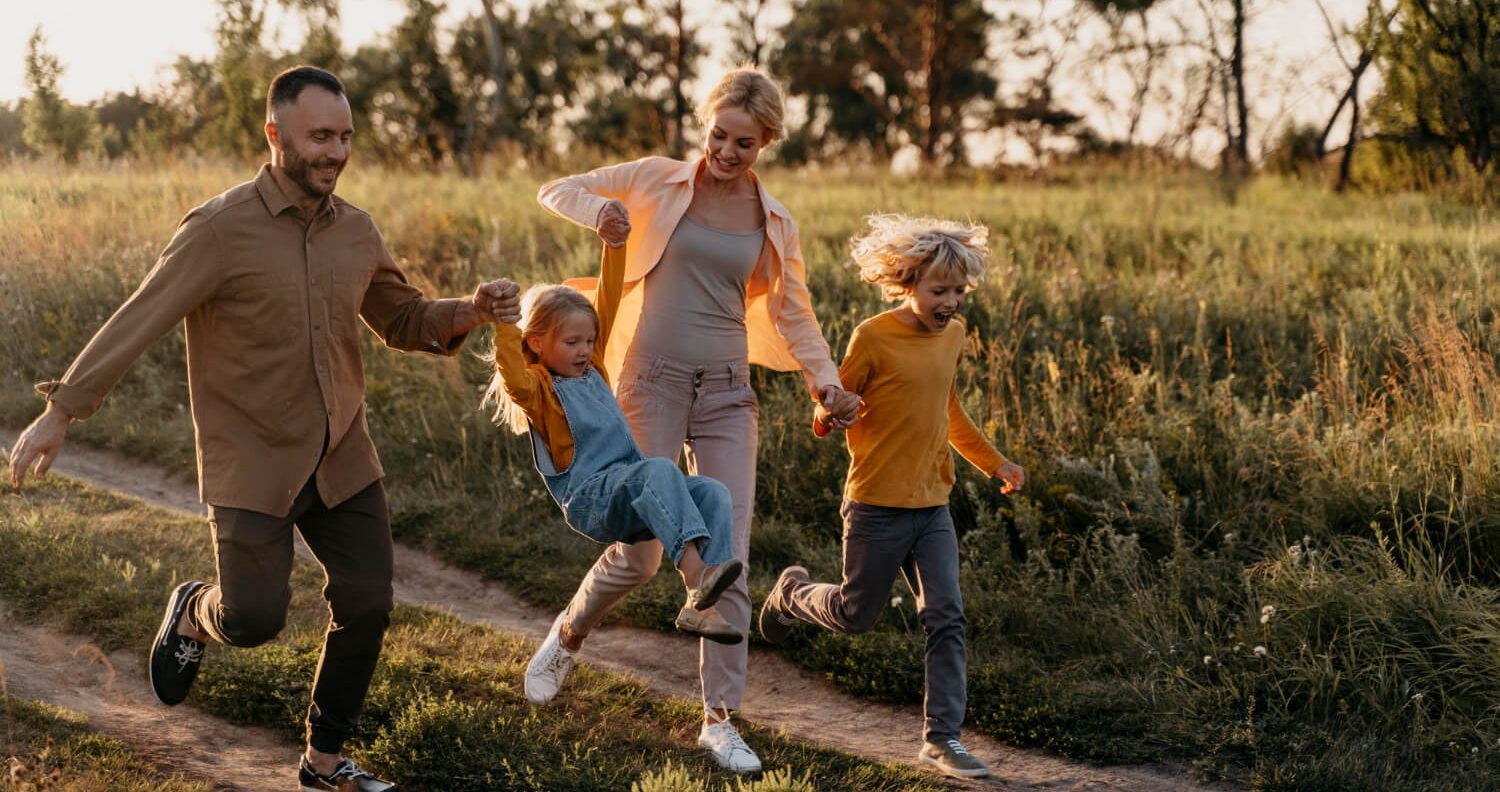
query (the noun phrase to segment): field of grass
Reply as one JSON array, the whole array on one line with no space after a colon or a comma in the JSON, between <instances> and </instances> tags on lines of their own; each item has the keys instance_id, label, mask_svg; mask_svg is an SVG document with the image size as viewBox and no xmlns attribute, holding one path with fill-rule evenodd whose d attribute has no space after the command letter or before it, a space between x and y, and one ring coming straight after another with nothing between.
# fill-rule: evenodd
<instances>
[{"instance_id":1,"label":"field of grass","mask_svg":"<svg viewBox=\"0 0 1500 792\"><path fill-rule=\"evenodd\" d=\"M1098 761L1188 759L1206 776L1244 779L1263 789L1471 789L1500 784L1500 612L1494 607L1500 574L1500 437L1496 437L1500 226L1493 211L1425 196L1344 196L1268 178L1227 194L1217 182L1187 175L1121 171L1053 184L907 181L853 174L770 173L765 180L800 221L816 309L838 355L856 323L884 306L842 266L847 239L871 210L971 217L994 229L991 277L964 309L975 338L959 381L968 411L1030 475L1026 494L1009 500L965 470L955 494L970 631L970 724L1004 739ZM558 521L521 440L494 429L476 409L485 366L472 354L454 362L388 353L370 344L366 357L371 423L387 469L398 537L511 584L539 603L560 606L597 552ZM252 173L224 165L72 171L10 165L0 183L0 420L18 426L39 409L29 384L56 376L139 279L187 208ZM586 273L596 259L593 235L548 216L532 201L541 173L479 177L379 172L354 166L340 192L372 212L415 281L452 295L496 274L528 281ZM784 563L803 562L822 578L837 573L842 447L811 438L798 376L758 371L762 424L758 515L752 543L752 591L759 597ZM137 365L101 412L71 436L186 470L193 464L180 335L170 335ZM920 698L920 635L909 594L894 604L877 632L856 638L801 631L784 651L860 695L907 702ZM666 627L675 595L665 575L622 607L619 618ZM469 340L471 353L487 347L484 331Z\"/></svg>"}]
</instances>

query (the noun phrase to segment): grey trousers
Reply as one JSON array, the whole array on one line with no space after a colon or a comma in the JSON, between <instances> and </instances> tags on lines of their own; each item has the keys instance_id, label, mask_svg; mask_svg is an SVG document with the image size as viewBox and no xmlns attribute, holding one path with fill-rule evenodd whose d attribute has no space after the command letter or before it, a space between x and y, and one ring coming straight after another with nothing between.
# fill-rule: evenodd
<instances>
[{"instance_id":1,"label":"grey trousers","mask_svg":"<svg viewBox=\"0 0 1500 792\"><path fill-rule=\"evenodd\" d=\"M788 592L787 609L795 617L834 631L859 634L874 627L887 603L899 571L915 596L919 620L925 633L924 737L929 741L957 739L966 711L966 624L958 578L959 566L955 532L948 505L916 509L881 507L846 500L841 510L844 520L843 547L843 582L838 585L811 582L795 584Z\"/></svg>"},{"instance_id":2,"label":"grey trousers","mask_svg":"<svg viewBox=\"0 0 1500 792\"><path fill-rule=\"evenodd\" d=\"M219 582L201 588L190 604L190 621L220 644L238 647L254 647L273 639L284 626L291 595L289 583L294 553L293 529L298 530L327 576L323 592L331 618L313 685L307 720L308 743L324 753L340 754L344 740L354 733L381 650L393 603L393 552L387 505L382 484L378 481L338 505L323 506L311 479L298 495L287 517L210 505L209 516L215 539Z\"/></svg>"}]
</instances>

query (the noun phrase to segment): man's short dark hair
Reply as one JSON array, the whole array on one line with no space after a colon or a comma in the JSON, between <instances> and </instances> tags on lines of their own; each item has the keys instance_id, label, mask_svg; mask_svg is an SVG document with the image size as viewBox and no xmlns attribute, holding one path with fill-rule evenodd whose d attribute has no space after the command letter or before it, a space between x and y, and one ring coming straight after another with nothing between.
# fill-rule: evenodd
<instances>
[{"instance_id":1,"label":"man's short dark hair","mask_svg":"<svg viewBox=\"0 0 1500 792\"><path fill-rule=\"evenodd\" d=\"M299 65L284 70L273 78L268 89L266 109L268 121L272 120L275 106L294 103L305 88L311 85L318 86L338 96L343 96L345 92L341 81L333 74L323 69L307 65Z\"/></svg>"}]
</instances>

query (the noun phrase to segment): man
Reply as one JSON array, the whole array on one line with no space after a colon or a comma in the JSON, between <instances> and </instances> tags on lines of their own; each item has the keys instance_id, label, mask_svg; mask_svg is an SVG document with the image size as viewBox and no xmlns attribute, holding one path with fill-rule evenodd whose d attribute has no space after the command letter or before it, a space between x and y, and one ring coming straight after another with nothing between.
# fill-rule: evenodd
<instances>
[{"instance_id":1,"label":"man","mask_svg":"<svg viewBox=\"0 0 1500 792\"><path fill-rule=\"evenodd\" d=\"M332 194L351 153L352 117L341 82L325 70L300 65L275 76L268 92L266 133L272 159L254 178L190 211L151 272L87 345L61 380L37 385L49 403L16 443L10 457L13 486L21 486L28 470L43 476L61 449L68 423L91 416L138 355L185 317L189 382L199 461L200 497L207 503L216 545L218 584L189 581L174 590L150 655L150 676L155 694L169 706L185 699L210 639L229 646L256 646L273 638L285 623L295 526L325 571L331 618L307 716L307 749L298 768L302 789L381 792L395 789L342 757L342 746L358 721L392 608L392 544L380 466L366 426L358 327L360 318L392 348L454 355L468 332L485 322L518 318L519 290L506 279L486 283L469 298L430 300L406 282L369 215Z\"/></svg>"}]
</instances>

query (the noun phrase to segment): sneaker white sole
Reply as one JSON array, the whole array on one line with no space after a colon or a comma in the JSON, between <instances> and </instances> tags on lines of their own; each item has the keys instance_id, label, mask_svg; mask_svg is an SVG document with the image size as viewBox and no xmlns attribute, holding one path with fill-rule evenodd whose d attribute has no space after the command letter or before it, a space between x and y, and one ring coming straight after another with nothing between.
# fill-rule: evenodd
<instances>
[{"instance_id":1,"label":"sneaker white sole","mask_svg":"<svg viewBox=\"0 0 1500 792\"><path fill-rule=\"evenodd\" d=\"M990 776L991 772L988 768L965 770L945 766L936 760L929 757L925 754L919 754L918 758L920 762L933 768L943 775L960 778L982 778Z\"/></svg>"}]
</instances>

